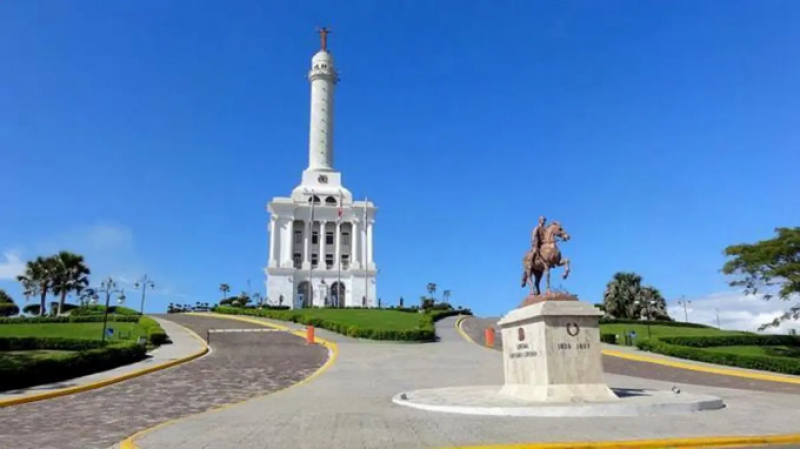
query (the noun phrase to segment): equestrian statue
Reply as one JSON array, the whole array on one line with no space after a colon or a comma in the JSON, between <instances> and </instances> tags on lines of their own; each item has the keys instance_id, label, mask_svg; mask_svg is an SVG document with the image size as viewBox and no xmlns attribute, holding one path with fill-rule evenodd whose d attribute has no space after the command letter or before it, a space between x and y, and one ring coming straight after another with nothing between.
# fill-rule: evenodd
<instances>
[{"instance_id":1,"label":"equestrian statue","mask_svg":"<svg viewBox=\"0 0 800 449\"><path fill-rule=\"evenodd\" d=\"M546 293L550 293L550 269L557 267L564 267L563 279L567 279L570 272L570 262L568 258L562 256L556 241L560 239L565 242L569 240L570 236L562 227L558 221L554 221L547 225L545 216L541 216L536 227L532 230L531 243L531 248L525 255L523 259L523 266L522 287L530 285L532 295L541 295L540 284L543 274L546 278Z\"/></svg>"}]
</instances>

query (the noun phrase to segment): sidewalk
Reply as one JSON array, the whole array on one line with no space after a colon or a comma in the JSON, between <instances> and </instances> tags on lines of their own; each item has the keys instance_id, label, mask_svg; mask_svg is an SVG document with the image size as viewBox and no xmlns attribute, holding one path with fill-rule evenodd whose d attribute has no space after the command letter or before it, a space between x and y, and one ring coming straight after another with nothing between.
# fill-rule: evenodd
<instances>
[{"instance_id":1,"label":"sidewalk","mask_svg":"<svg viewBox=\"0 0 800 449\"><path fill-rule=\"evenodd\" d=\"M667 356L650 352L643 351L633 346L621 346L617 345L603 344L603 354L632 360L641 361L692 370L743 377L747 378L779 382L800 384L800 376L796 376L766 371L747 369L724 365L719 365Z\"/></svg>"},{"instance_id":2,"label":"sidewalk","mask_svg":"<svg viewBox=\"0 0 800 449\"><path fill-rule=\"evenodd\" d=\"M0 407L4 407L37 401L98 388L172 366L187 361L205 354L209 350L200 337L181 326L169 321L154 317L172 340L172 344L163 345L148 354L148 358L139 362L119 367L114 369L50 384L35 386L23 389L0 392Z\"/></svg>"}]
</instances>

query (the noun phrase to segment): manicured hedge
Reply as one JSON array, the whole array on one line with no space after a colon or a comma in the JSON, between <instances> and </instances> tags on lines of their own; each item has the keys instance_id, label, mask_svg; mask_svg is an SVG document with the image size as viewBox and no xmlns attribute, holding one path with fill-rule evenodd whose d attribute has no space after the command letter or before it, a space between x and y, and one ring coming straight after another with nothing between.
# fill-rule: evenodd
<instances>
[{"instance_id":1,"label":"manicured hedge","mask_svg":"<svg viewBox=\"0 0 800 449\"><path fill-rule=\"evenodd\" d=\"M317 317L313 317L290 311L278 310L246 309L224 306L219 306L213 311L223 314L258 316L273 319L298 323L325 329L355 338L360 338L378 340L407 341L428 342L435 340L435 332L432 315L421 314L419 328L405 330L373 329L344 324Z\"/></svg>"},{"instance_id":2,"label":"manicured hedge","mask_svg":"<svg viewBox=\"0 0 800 449\"><path fill-rule=\"evenodd\" d=\"M0 391L22 388L61 381L115 368L144 359L146 355L146 350L145 346L130 342L120 342L89 349L84 349L76 352L39 358L16 355L7 355L0 353ZM38 349L67 349L66 338L58 343L49 338L51 347ZM26 343L26 345L41 346L49 346L48 342ZM69 343L78 346L85 344L96 344L100 342L87 343L82 341ZM8 342L3 344L13 344Z\"/></svg>"},{"instance_id":3,"label":"manicured hedge","mask_svg":"<svg viewBox=\"0 0 800 449\"><path fill-rule=\"evenodd\" d=\"M0 351L15 351L38 350L84 350L100 348L107 346L107 343L100 340L79 338L49 337L0 337Z\"/></svg>"},{"instance_id":4,"label":"manicured hedge","mask_svg":"<svg viewBox=\"0 0 800 449\"><path fill-rule=\"evenodd\" d=\"M714 328L711 326L695 323L671 321L653 320L648 324L654 325L675 327L696 328ZM625 324L646 325L649 321L644 320L618 319L600 318L600 324Z\"/></svg>"},{"instance_id":5,"label":"manicured hedge","mask_svg":"<svg viewBox=\"0 0 800 449\"><path fill-rule=\"evenodd\" d=\"M617 336L616 334L608 333L603 333L601 334L600 335L600 340L602 343L613 344L617 344Z\"/></svg>"},{"instance_id":6,"label":"manicured hedge","mask_svg":"<svg viewBox=\"0 0 800 449\"><path fill-rule=\"evenodd\" d=\"M4 317L0 317L0 325L7 324L33 324L56 323L78 323L103 322L104 318L103 315L83 315L71 316L52 316L20 317L14 317L10 318ZM108 322L139 322L141 316L119 315L108 315Z\"/></svg>"},{"instance_id":7,"label":"manicured hedge","mask_svg":"<svg viewBox=\"0 0 800 449\"><path fill-rule=\"evenodd\" d=\"M709 363L749 369L763 370L787 374L800 375L800 360L778 357L751 355L744 355L710 351L697 347L683 346L668 343L663 339L641 340L635 343L639 349L669 356ZM709 337L690 337L692 338L707 338ZM684 340L689 337L679 337ZM673 340L679 338L673 336Z\"/></svg>"},{"instance_id":8,"label":"manicured hedge","mask_svg":"<svg viewBox=\"0 0 800 449\"><path fill-rule=\"evenodd\" d=\"M158 346L171 342L167 334L156 320L146 316L141 316L138 323L145 329L148 341L153 346Z\"/></svg>"},{"instance_id":9,"label":"manicured hedge","mask_svg":"<svg viewBox=\"0 0 800 449\"><path fill-rule=\"evenodd\" d=\"M800 336L784 335L748 335L743 335L698 336L691 336L661 337L660 340L668 344L699 348L703 348L721 346L783 346L800 347Z\"/></svg>"},{"instance_id":10,"label":"manicured hedge","mask_svg":"<svg viewBox=\"0 0 800 449\"><path fill-rule=\"evenodd\" d=\"M91 305L87 306L79 307L70 311L70 316L85 315L104 315L105 311L105 306L99 305ZM109 306L109 314L138 316L141 315L138 311L122 306Z\"/></svg>"},{"instance_id":11,"label":"manicured hedge","mask_svg":"<svg viewBox=\"0 0 800 449\"><path fill-rule=\"evenodd\" d=\"M464 309L458 310L453 309L449 310L432 310L427 313L431 316L433 321L436 322L442 319L453 316L462 315L472 315L472 311L469 309Z\"/></svg>"}]
</instances>

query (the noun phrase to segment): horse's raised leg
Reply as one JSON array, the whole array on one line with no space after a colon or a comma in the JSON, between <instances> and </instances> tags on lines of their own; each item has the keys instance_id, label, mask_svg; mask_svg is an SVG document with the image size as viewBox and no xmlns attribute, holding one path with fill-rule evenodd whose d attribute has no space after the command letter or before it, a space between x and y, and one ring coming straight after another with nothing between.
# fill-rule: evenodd
<instances>
[{"instance_id":1,"label":"horse's raised leg","mask_svg":"<svg viewBox=\"0 0 800 449\"><path fill-rule=\"evenodd\" d=\"M570 260L567 258L562 258L560 265L564 266L565 270L563 275L563 279L567 279L570 273L570 268L571 270L570 264Z\"/></svg>"}]
</instances>

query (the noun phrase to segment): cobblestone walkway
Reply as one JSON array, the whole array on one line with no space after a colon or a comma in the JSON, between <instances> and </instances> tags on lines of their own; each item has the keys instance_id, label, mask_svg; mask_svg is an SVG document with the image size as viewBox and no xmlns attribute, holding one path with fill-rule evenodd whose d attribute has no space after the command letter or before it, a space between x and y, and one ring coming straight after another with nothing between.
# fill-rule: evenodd
<instances>
[{"instance_id":1,"label":"cobblestone walkway","mask_svg":"<svg viewBox=\"0 0 800 449\"><path fill-rule=\"evenodd\" d=\"M327 360L327 350L320 346L307 346L302 339L282 332L234 333L212 334L210 354L194 361L97 390L39 402L0 409L0 449L82 449L107 448L138 431L168 420L204 411L224 404L235 403L288 386L310 375ZM259 325L223 319L178 315L164 316L206 337L206 329L259 328Z\"/></svg>"},{"instance_id":2,"label":"cobblestone walkway","mask_svg":"<svg viewBox=\"0 0 800 449\"><path fill-rule=\"evenodd\" d=\"M795 394L800 394L800 385L751 379L694 371L619 358L611 356L603 356L603 363L604 371L609 373L670 382L726 388L751 390ZM494 349L502 350L502 340L499 329L496 325L499 318L484 318L468 317L462 323L462 328L475 342L484 342L484 332L486 328L492 327L496 328Z\"/></svg>"}]
</instances>

